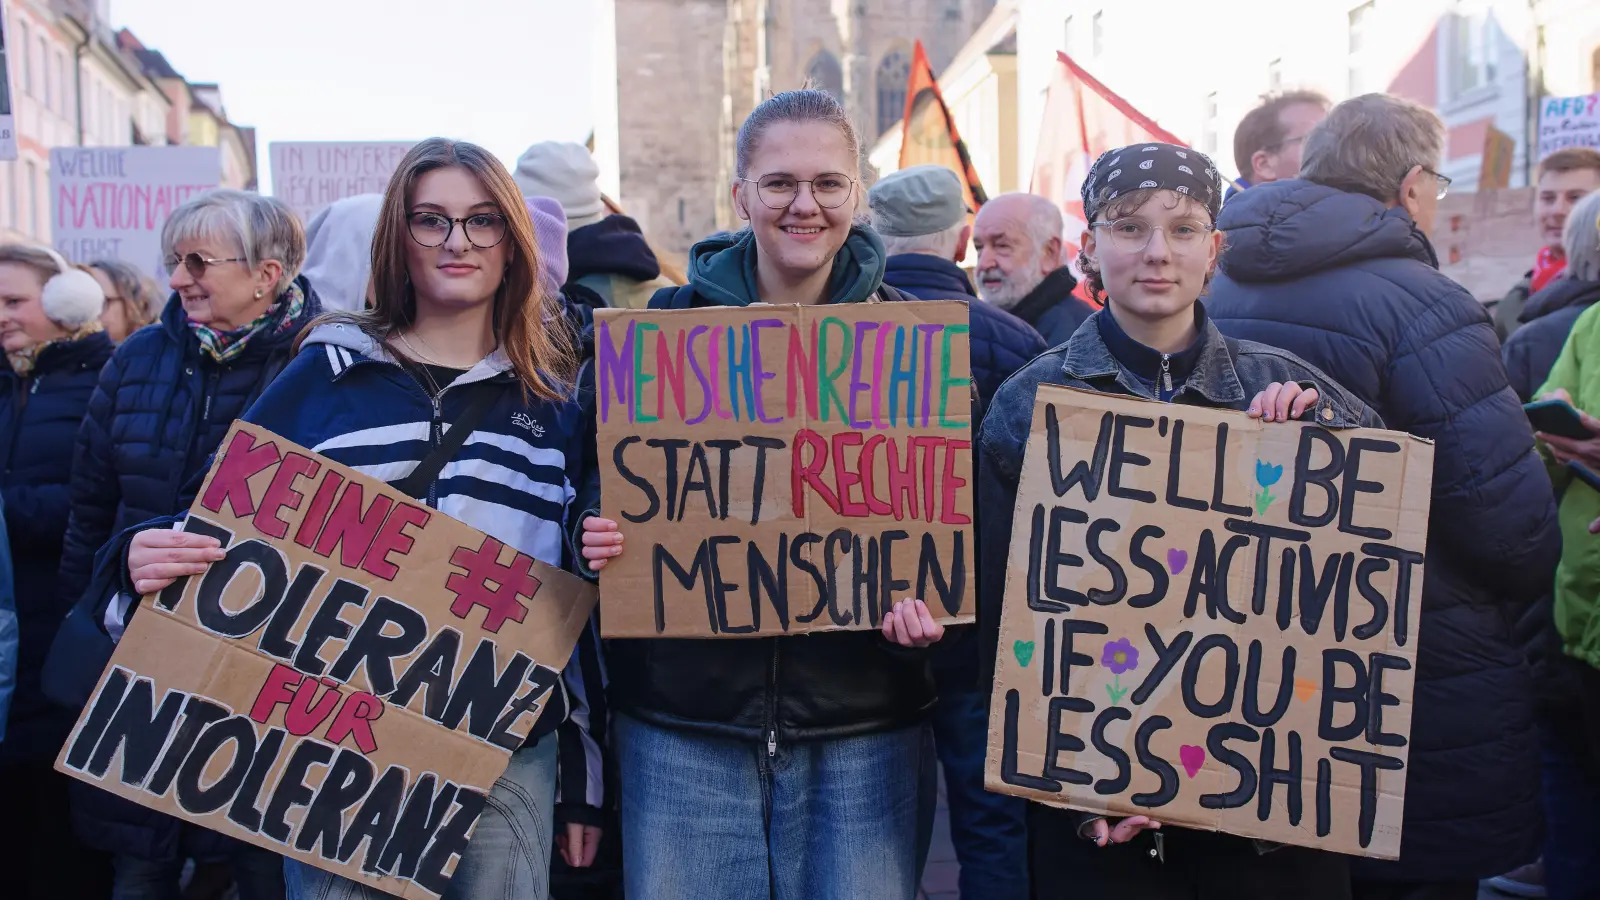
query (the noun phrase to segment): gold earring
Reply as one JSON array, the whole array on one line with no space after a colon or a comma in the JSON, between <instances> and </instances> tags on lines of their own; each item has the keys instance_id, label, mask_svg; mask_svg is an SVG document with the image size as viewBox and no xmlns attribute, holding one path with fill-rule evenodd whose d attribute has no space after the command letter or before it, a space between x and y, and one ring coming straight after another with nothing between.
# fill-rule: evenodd
<instances>
[{"instance_id":1,"label":"gold earring","mask_svg":"<svg viewBox=\"0 0 1600 900\"><path fill-rule=\"evenodd\" d=\"M257 290L254 295L256 299L260 299L263 295L263 291Z\"/></svg>"}]
</instances>

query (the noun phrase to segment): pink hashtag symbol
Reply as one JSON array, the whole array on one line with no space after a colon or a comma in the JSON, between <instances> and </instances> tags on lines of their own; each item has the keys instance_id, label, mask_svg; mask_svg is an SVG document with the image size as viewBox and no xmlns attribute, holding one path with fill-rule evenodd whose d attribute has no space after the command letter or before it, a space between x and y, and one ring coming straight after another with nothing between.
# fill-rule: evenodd
<instances>
[{"instance_id":1,"label":"pink hashtag symbol","mask_svg":"<svg viewBox=\"0 0 1600 900\"><path fill-rule=\"evenodd\" d=\"M459 546L452 555L450 563L464 570L466 574L452 573L446 581L446 588L457 596L450 609L456 617L465 619L473 607L480 606L486 609L483 628L496 634L507 619L520 623L526 618L527 606L516 599L520 595L531 600L542 583L530 573L532 558L519 552L508 566L500 564L497 559L504 544L487 536L477 552Z\"/></svg>"}]
</instances>

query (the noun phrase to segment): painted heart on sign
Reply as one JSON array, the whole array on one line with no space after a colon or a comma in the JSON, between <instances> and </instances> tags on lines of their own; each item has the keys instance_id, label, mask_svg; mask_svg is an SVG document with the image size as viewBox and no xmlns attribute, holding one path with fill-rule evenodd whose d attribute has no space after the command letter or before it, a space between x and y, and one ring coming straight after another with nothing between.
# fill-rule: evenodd
<instances>
[{"instance_id":1,"label":"painted heart on sign","mask_svg":"<svg viewBox=\"0 0 1600 900\"><path fill-rule=\"evenodd\" d=\"M1294 687L1294 692L1297 699L1302 702L1308 701L1316 692L1318 688L1318 684L1314 681L1296 677Z\"/></svg>"},{"instance_id":2,"label":"painted heart on sign","mask_svg":"<svg viewBox=\"0 0 1600 900\"><path fill-rule=\"evenodd\" d=\"M1193 779L1203 767L1206 760L1206 753L1203 747L1192 745L1181 745L1179 751L1180 761L1189 777Z\"/></svg>"},{"instance_id":3,"label":"painted heart on sign","mask_svg":"<svg viewBox=\"0 0 1600 900\"><path fill-rule=\"evenodd\" d=\"M1030 641L1015 640L1013 648L1015 656L1020 665L1025 668L1030 664L1033 654L1036 642Z\"/></svg>"},{"instance_id":4,"label":"painted heart on sign","mask_svg":"<svg viewBox=\"0 0 1600 900\"><path fill-rule=\"evenodd\" d=\"M1186 566L1188 561L1188 554L1185 550L1179 549L1169 549L1167 552L1167 559L1170 571L1174 574L1178 574L1182 572Z\"/></svg>"}]
</instances>

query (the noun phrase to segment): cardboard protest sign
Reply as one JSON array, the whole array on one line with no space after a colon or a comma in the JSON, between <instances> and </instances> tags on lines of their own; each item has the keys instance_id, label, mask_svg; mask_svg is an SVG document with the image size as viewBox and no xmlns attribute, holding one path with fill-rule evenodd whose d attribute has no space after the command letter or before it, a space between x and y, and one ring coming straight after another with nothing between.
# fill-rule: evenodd
<instances>
[{"instance_id":1,"label":"cardboard protest sign","mask_svg":"<svg viewBox=\"0 0 1600 900\"><path fill-rule=\"evenodd\" d=\"M591 586L368 478L252 425L235 423L184 525L187 531L216 536L229 553L203 576L189 577L144 600L56 762L56 769L127 799L407 898L441 895L467 844L489 791L546 706L597 598Z\"/></svg>"},{"instance_id":2,"label":"cardboard protest sign","mask_svg":"<svg viewBox=\"0 0 1600 900\"><path fill-rule=\"evenodd\" d=\"M973 565L968 309L960 302L896 302L813 307L763 305L655 312L603 310L596 313L596 380L604 514L621 524L628 550L607 566L602 592L602 628L608 637L737 637L880 627L887 608L906 596L920 596L943 623L971 622Z\"/></svg>"},{"instance_id":3,"label":"cardboard protest sign","mask_svg":"<svg viewBox=\"0 0 1600 900\"><path fill-rule=\"evenodd\" d=\"M307 223L320 210L338 200L354 195L385 192L391 176L413 144L409 142L273 142L269 146L273 196L285 202Z\"/></svg>"},{"instance_id":4,"label":"cardboard protest sign","mask_svg":"<svg viewBox=\"0 0 1600 900\"><path fill-rule=\"evenodd\" d=\"M1264 424L1239 413L1041 387L1018 490L999 638L986 770L987 789L1109 816L1148 815L1163 823L1383 858L1399 855L1432 467L1432 444L1403 434L1363 429L1332 431L1313 422Z\"/></svg>"},{"instance_id":5,"label":"cardboard protest sign","mask_svg":"<svg viewBox=\"0 0 1600 900\"><path fill-rule=\"evenodd\" d=\"M1541 161L1556 151L1572 147L1584 147L1600 150L1600 93L1573 97L1545 97L1540 104L1538 157Z\"/></svg>"},{"instance_id":6,"label":"cardboard protest sign","mask_svg":"<svg viewBox=\"0 0 1600 900\"><path fill-rule=\"evenodd\" d=\"M202 193L220 186L222 157L216 147L164 146L51 149L50 172L54 248L70 261L84 263L98 259L118 259L135 266L165 285L169 276L163 257L160 239L162 228L173 210Z\"/></svg>"}]
</instances>

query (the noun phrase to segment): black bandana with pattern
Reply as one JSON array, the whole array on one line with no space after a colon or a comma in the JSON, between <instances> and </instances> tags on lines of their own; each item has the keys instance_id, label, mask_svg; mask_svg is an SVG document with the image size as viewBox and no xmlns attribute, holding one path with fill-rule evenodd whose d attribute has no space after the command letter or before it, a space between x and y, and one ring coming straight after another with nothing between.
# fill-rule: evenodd
<instances>
[{"instance_id":1,"label":"black bandana with pattern","mask_svg":"<svg viewBox=\"0 0 1600 900\"><path fill-rule=\"evenodd\" d=\"M1201 151L1166 143L1144 143L1106 151L1096 160L1082 186L1082 198L1088 223L1094 223L1106 205L1120 196L1141 189L1168 189L1191 197L1205 205L1214 223L1219 213L1223 197L1221 179L1212 160Z\"/></svg>"}]
</instances>

